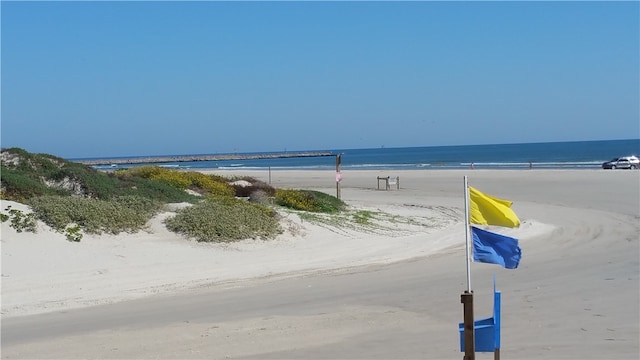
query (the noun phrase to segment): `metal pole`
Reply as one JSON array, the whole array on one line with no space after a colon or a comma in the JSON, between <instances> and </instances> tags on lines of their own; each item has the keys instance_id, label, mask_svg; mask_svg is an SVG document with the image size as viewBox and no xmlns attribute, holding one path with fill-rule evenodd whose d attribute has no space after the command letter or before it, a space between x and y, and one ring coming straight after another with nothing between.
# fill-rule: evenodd
<instances>
[{"instance_id":1,"label":"metal pole","mask_svg":"<svg viewBox=\"0 0 640 360\"><path fill-rule=\"evenodd\" d=\"M470 275L471 259L470 233L469 214L469 192L468 185L467 176L464 176L464 186L465 202L464 206L465 208L464 214L465 212L465 238L466 260L467 288L467 292L471 293L471 273Z\"/></svg>"},{"instance_id":2,"label":"metal pole","mask_svg":"<svg viewBox=\"0 0 640 360\"><path fill-rule=\"evenodd\" d=\"M470 274L471 260L470 231L469 216L469 193L467 176L464 176L465 215L465 237L466 259L467 285L467 289L461 296L461 301L463 304L464 328L465 353L464 360L474 360L475 358L474 320L473 305L473 294L471 288L471 272Z\"/></svg>"},{"instance_id":3,"label":"metal pole","mask_svg":"<svg viewBox=\"0 0 640 360\"><path fill-rule=\"evenodd\" d=\"M337 199L340 199L340 176L341 176L340 172L341 158L341 154L337 154L336 157L336 195Z\"/></svg>"}]
</instances>

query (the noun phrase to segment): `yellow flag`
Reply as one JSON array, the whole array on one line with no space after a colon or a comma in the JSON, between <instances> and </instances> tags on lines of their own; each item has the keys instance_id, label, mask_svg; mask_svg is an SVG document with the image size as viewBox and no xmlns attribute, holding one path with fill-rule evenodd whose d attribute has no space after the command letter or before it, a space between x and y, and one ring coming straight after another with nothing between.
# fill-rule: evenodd
<instances>
[{"instance_id":1,"label":"yellow flag","mask_svg":"<svg viewBox=\"0 0 640 360\"><path fill-rule=\"evenodd\" d=\"M494 225L515 228L520 226L520 221L511 208L512 202L507 200L499 199L483 193L470 186L469 185L470 201L470 217L469 221L474 224L483 225Z\"/></svg>"}]
</instances>

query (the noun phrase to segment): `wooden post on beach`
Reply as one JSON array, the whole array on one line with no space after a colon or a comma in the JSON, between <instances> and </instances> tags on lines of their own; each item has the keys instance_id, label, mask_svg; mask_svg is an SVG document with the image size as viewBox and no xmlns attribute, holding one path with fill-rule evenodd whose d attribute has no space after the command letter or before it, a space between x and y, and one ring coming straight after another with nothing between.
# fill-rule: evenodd
<instances>
[{"instance_id":1,"label":"wooden post on beach","mask_svg":"<svg viewBox=\"0 0 640 360\"><path fill-rule=\"evenodd\" d=\"M336 157L336 195L337 199L340 199L340 188L341 174L340 170L341 160L341 154L337 154Z\"/></svg>"},{"instance_id":2,"label":"wooden post on beach","mask_svg":"<svg viewBox=\"0 0 640 360\"><path fill-rule=\"evenodd\" d=\"M475 360L475 350L474 327L473 299L473 292L465 291L461 296L461 303L463 304L464 342L464 350L465 354L462 360Z\"/></svg>"}]
</instances>

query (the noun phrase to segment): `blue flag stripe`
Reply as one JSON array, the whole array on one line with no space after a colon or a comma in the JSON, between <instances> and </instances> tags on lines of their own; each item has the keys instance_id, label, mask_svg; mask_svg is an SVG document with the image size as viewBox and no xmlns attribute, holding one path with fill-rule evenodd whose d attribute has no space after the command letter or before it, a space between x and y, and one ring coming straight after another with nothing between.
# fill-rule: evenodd
<instances>
[{"instance_id":1,"label":"blue flag stripe","mask_svg":"<svg viewBox=\"0 0 640 360\"><path fill-rule=\"evenodd\" d=\"M521 249L518 245L518 240L514 238L494 233L474 227L472 227L473 245L473 260L479 262L497 264L509 269L517 269L521 258Z\"/></svg>"}]
</instances>

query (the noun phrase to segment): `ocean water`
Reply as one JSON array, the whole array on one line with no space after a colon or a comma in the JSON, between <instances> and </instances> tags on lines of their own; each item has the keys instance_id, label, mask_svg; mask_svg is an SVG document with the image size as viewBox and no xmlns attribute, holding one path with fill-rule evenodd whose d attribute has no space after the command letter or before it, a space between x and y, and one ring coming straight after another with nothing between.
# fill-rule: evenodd
<instances>
[{"instance_id":1,"label":"ocean water","mask_svg":"<svg viewBox=\"0 0 640 360\"><path fill-rule=\"evenodd\" d=\"M341 170L369 169L376 170L384 169L397 170L426 169L457 169L473 167L477 169L525 169L530 167L534 169L600 169L602 163L616 157L628 155L640 155L640 139L624 140L536 143L484 145L421 147L381 148L361 149L311 149L307 151L328 151L334 154L341 154ZM336 157L304 157L294 158L183 162L174 162L155 164L174 168L209 169L292 169L305 170L336 169Z\"/></svg>"}]
</instances>

